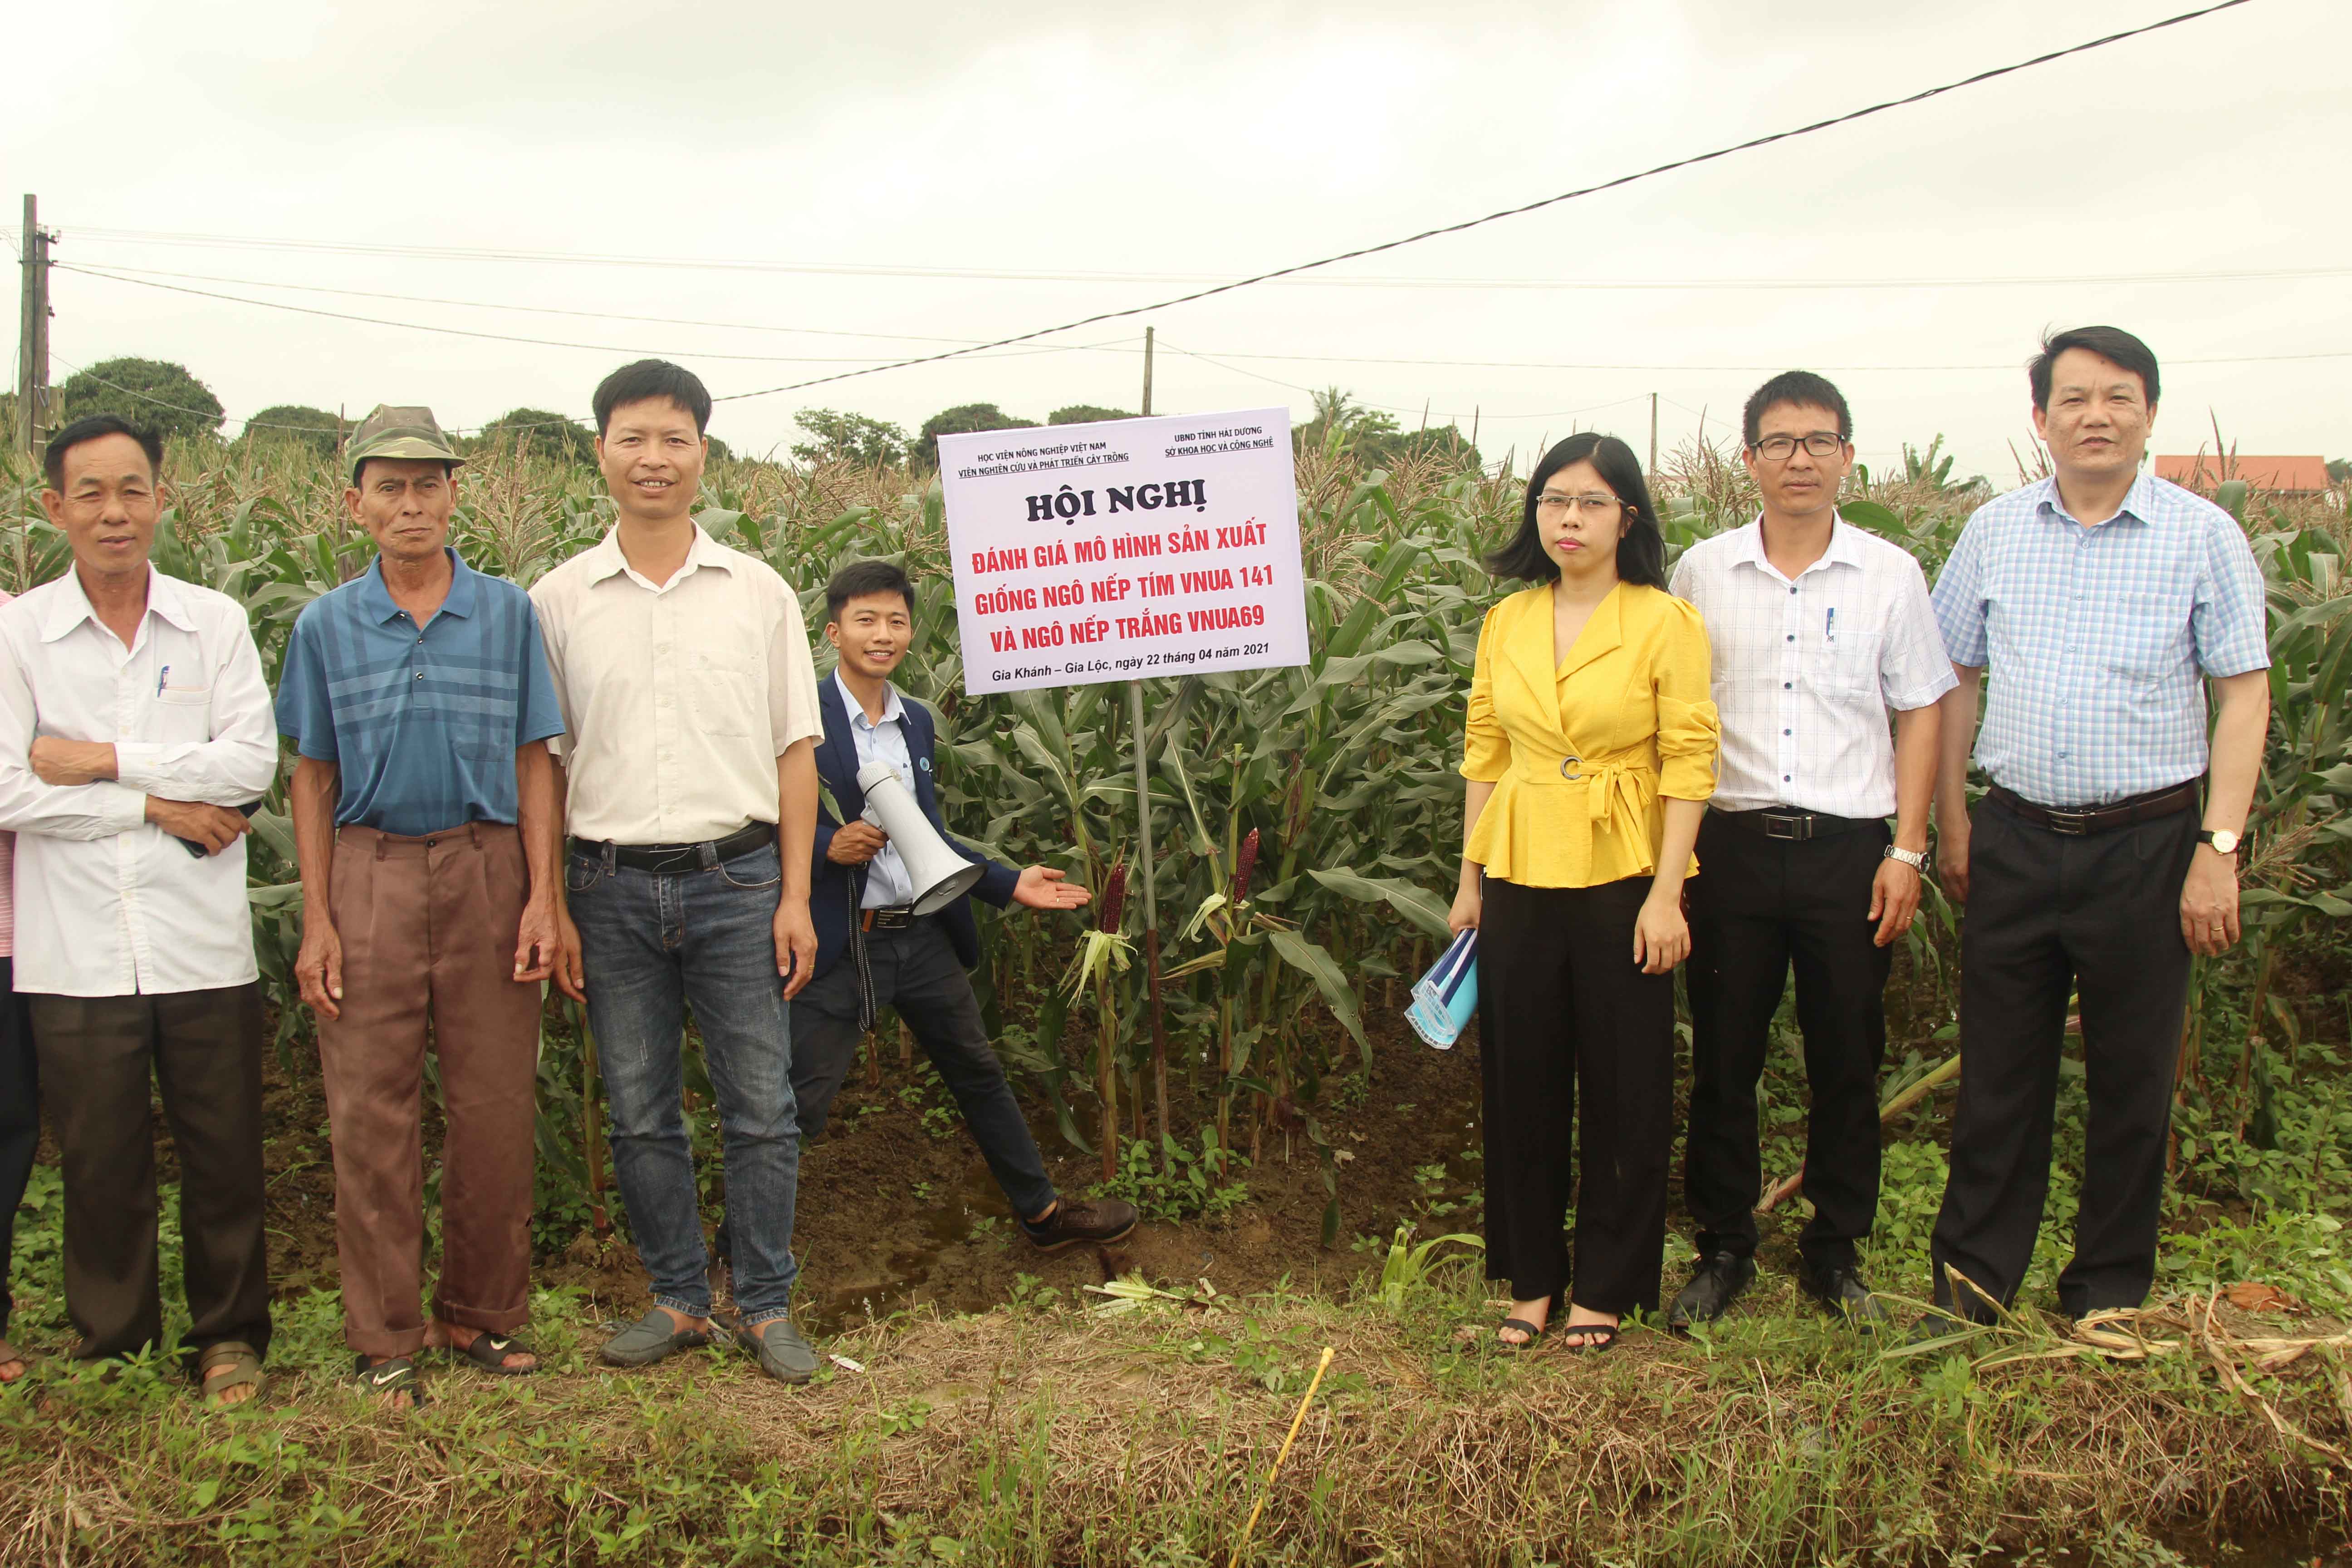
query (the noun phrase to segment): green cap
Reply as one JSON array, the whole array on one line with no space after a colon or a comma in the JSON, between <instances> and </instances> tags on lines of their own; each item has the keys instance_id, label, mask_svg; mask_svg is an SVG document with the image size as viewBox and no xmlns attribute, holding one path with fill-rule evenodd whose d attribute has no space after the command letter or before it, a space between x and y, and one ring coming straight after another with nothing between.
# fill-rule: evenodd
<instances>
[{"instance_id":1,"label":"green cap","mask_svg":"<svg viewBox=\"0 0 2352 1568\"><path fill-rule=\"evenodd\" d=\"M428 407L378 405L363 419L348 438L344 453L355 483L363 462L370 458L437 460L457 466L464 463Z\"/></svg>"}]
</instances>

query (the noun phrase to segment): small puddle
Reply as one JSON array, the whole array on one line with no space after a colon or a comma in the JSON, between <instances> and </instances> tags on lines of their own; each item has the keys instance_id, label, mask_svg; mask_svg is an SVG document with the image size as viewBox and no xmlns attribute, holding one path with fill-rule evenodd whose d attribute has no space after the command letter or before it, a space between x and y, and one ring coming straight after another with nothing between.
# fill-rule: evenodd
<instances>
[{"instance_id":1,"label":"small puddle","mask_svg":"<svg viewBox=\"0 0 2352 1568\"><path fill-rule=\"evenodd\" d=\"M980 1218L992 1215L1012 1226L1011 1211L982 1158L974 1153L955 1185L935 1194L933 1205L919 1215L919 1233L887 1249L861 1258L816 1259L817 1282L796 1293L800 1305L796 1316L819 1332L834 1332L858 1318L882 1316L917 1301L936 1301L959 1310L973 1310L988 1305L987 1293L969 1270L940 1277L942 1257L968 1242Z\"/></svg>"}]
</instances>

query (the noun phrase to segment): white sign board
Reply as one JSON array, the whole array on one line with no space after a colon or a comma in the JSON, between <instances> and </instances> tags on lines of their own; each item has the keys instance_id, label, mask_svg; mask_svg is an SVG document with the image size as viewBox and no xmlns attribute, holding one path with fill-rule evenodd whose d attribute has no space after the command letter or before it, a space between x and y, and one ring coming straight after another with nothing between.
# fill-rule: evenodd
<instances>
[{"instance_id":1,"label":"white sign board","mask_svg":"<svg viewBox=\"0 0 2352 1568\"><path fill-rule=\"evenodd\" d=\"M974 694L1139 678L1307 664L1308 652L1288 412L1279 408L944 436L939 441L966 690Z\"/></svg>"}]
</instances>

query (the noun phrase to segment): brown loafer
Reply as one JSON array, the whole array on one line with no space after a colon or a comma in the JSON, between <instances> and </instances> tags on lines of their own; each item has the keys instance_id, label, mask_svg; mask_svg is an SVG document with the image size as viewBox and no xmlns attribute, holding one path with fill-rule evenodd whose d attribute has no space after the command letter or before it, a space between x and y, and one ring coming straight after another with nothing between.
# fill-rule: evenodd
<instances>
[{"instance_id":1,"label":"brown loafer","mask_svg":"<svg viewBox=\"0 0 2352 1568\"><path fill-rule=\"evenodd\" d=\"M1132 1204L1121 1199L1089 1200L1062 1197L1041 1222L1022 1221L1022 1227L1029 1241L1041 1251L1055 1252L1080 1243L1108 1244L1126 1238L1136 1227L1139 1215Z\"/></svg>"}]
</instances>

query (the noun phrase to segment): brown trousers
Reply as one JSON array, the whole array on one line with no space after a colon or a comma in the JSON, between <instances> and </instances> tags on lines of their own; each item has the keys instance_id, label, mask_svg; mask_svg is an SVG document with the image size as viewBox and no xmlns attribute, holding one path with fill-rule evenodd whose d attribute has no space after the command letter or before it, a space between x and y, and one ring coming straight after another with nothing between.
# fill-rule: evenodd
<instances>
[{"instance_id":1,"label":"brown trousers","mask_svg":"<svg viewBox=\"0 0 2352 1568\"><path fill-rule=\"evenodd\" d=\"M530 883L520 837L513 826L474 824L420 837L402 837L355 826L337 829L329 906L343 950L341 1018L320 1021L320 1045L335 1163L337 1236L348 1346L368 1356L412 1355L425 1341L420 1302L424 1232L421 1092L429 1024L446 1116L440 1200L443 1261L432 1314L450 1323L509 1334L527 1321L541 985L512 980L515 943Z\"/></svg>"},{"instance_id":2,"label":"brown trousers","mask_svg":"<svg viewBox=\"0 0 2352 1568\"><path fill-rule=\"evenodd\" d=\"M89 997L34 994L29 1000L43 1094L60 1151L64 1183L64 1283L69 1317L79 1334L79 1358L121 1357L160 1342L163 1333L151 1080L159 1093L182 1170L180 1213L185 1297L192 1319L183 1351L241 1340L266 1355L270 1330L265 1243L260 1065L264 1022L258 987L248 985L163 994Z\"/></svg>"}]
</instances>

